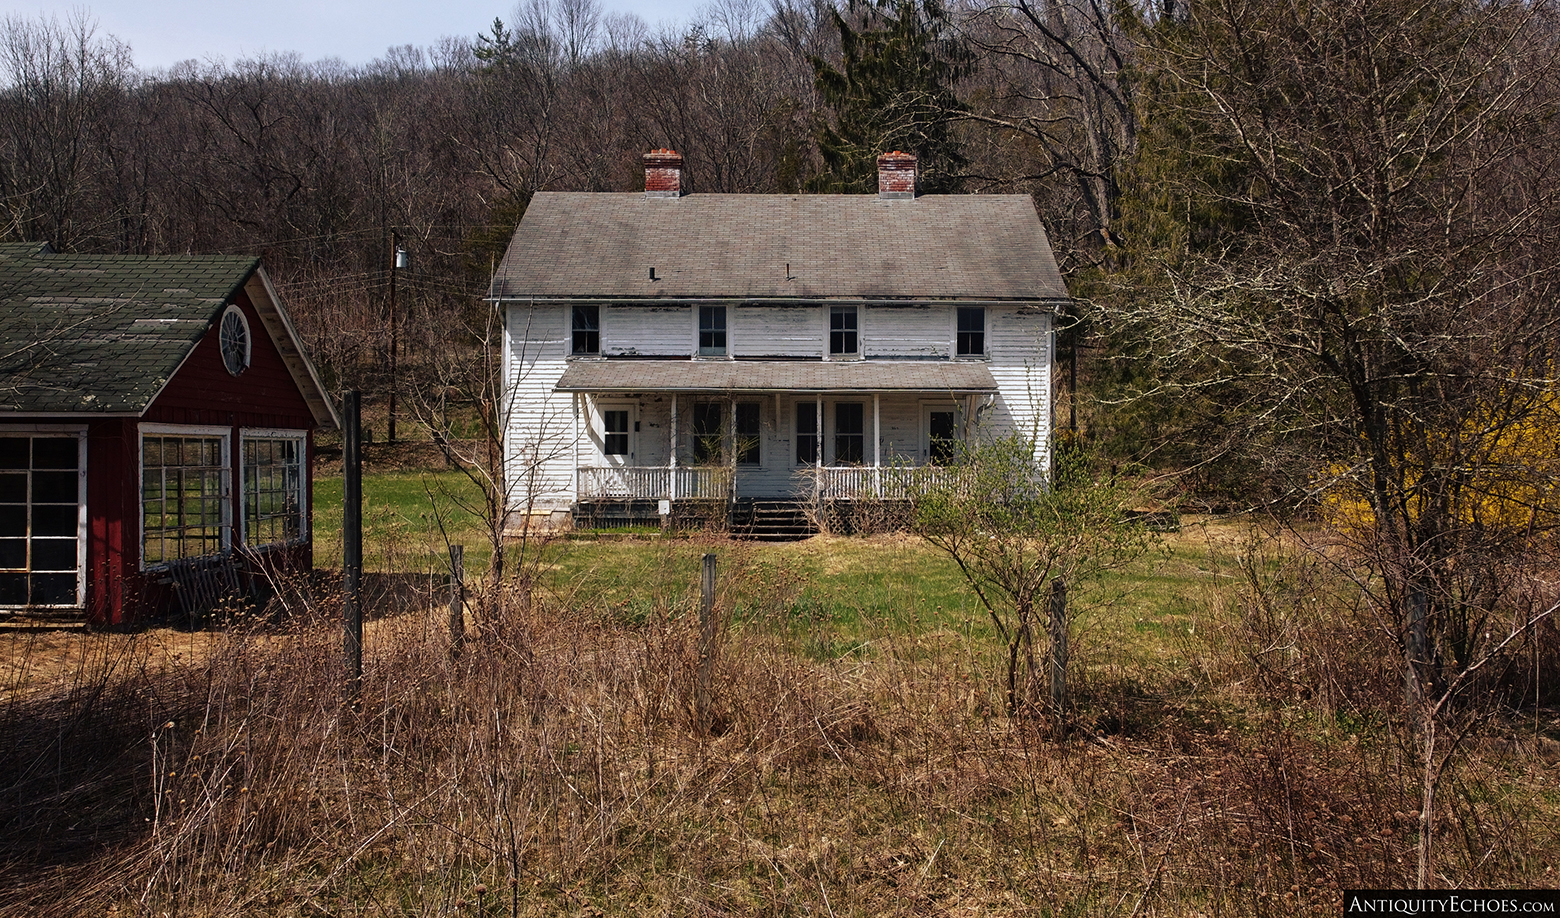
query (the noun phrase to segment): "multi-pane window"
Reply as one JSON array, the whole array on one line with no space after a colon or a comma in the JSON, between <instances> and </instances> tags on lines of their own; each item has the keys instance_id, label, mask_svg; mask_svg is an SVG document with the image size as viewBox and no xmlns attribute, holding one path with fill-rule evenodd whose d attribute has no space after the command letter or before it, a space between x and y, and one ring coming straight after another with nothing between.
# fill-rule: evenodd
<instances>
[{"instance_id":1,"label":"multi-pane window","mask_svg":"<svg viewBox=\"0 0 1560 918\"><path fill-rule=\"evenodd\" d=\"M143 566L152 566L183 559L219 554L227 549L226 506L228 487L228 467L225 437L218 435L178 435L157 433L142 436Z\"/></svg>"},{"instance_id":2,"label":"multi-pane window","mask_svg":"<svg viewBox=\"0 0 1560 918\"><path fill-rule=\"evenodd\" d=\"M699 311L699 335L698 352L700 356L724 356L727 352L726 306L700 306Z\"/></svg>"},{"instance_id":3,"label":"multi-pane window","mask_svg":"<svg viewBox=\"0 0 1560 918\"><path fill-rule=\"evenodd\" d=\"M0 606L75 606L80 604L80 573L83 549L79 510L82 486L80 437L55 434L30 436L0 436Z\"/></svg>"},{"instance_id":4,"label":"multi-pane window","mask_svg":"<svg viewBox=\"0 0 1560 918\"><path fill-rule=\"evenodd\" d=\"M829 351L830 355L854 355L858 353L858 309L853 306L835 306L830 309L830 328Z\"/></svg>"},{"instance_id":5,"label":"multi-pane window","mask_svg":"<svg viewBox=\"0 0 1560 918\"><path fill-rule=\"evenodd\" d=\"M818 404L814 402L801 402L796 404L796 461L798 465L814 465L818 459Z\"/></svg>"},{"instance_id":6,"label":"multi-pane window","mask_svg":"<svg viewBox=\"0 0 1560 918\"><path fill-rule=\"evenodd\" d=\"M576 355L594 355L600 353L600 326L599 305L577 305L573 307L571 352Z\"/></svg>"},{"instance_id":7,"label":"multi-pane window","mask_svg":"<svg viewBox=\"0 0 1560 918\"><path fill-rule=\"evenodd\" d=\"M759 403L737 403L735 411L735 447L737 464L756 465L761 463L761 412Z\"/></svg>"},{"instance_id":8,"label":"multi-pane window","mask_svg":"<svg viewBox=\"0 0 1560 918\"><path fill-rule=\"evenodd\" d=\"M721 403L696 403L694 407L693 428L694 459L696 463L718 463L722 461L723 415Z\"/></svg>"},{"instance_id":9,"label":"multi-pane window","mask_svg":"<svg viewBox=\"0 0 1560 918\"><path fill-rule=\"evenodd\" d=\"M864 455L864 418L863 405L859 403L839 403L834 406L835 415L834 460L836 464L862 463Z\"/></svg>"},{"instance_id":10,"label":"multi-pane window","mask_svg":"<svg viewBox=\"0 0 1560 918\"><path fill-rule=\"evenodd\" d=\"M956 356L985 356L985 309L980 307L957 307Z\"/></svg>"},{"instance_id":11,"label":"multi-pane window","mask_svg":"<svg viewBox=\"0 0 1560 918\"><path fill-rule=\"evenodd\" d=\"M630 454L629 439L629 411L625 409L612 409L602 411L603 427L603 453L608 456L626 456Z\"/></svg>"},{"instance_id":12,"label":"multi-pane window","mask_svg":"<svg viewBox=\"0 0 1560 918\"><path fill-rule=\"evenodd\" d=\"M306 495L304 473L305 443L303 437L245 437L243 443L244 542L247 546L256 547L293 542L304 537L304 506Z\"/></svg>"}]
</instances>

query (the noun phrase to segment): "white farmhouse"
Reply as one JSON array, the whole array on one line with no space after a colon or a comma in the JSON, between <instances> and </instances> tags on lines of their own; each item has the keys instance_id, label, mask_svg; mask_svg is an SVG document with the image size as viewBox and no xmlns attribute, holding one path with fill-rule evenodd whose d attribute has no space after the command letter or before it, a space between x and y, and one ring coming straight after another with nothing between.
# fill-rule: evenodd
<instances>
[{"instance_id":1,"label":"white farmhouse","mask_svg":"<svg viewBox=\"0 0 1560 918\"><path fill-rule=\"evenodd\" d=\"M608 516L649 520L701 506L751 509L751 502L893 498L913 475L935 474L964 438L1018 433L1031 440L1038 462L1049 458L1053 314L1068 296L1044 231L1028 195L915 195L915 156L896 152L880 157L878 195L682 194L682 157L665 149L647 154L645 193L538 193L532 200L493 279L492 294L504 316L505 459L512 527Z\"/></svg>"}]
</instances>

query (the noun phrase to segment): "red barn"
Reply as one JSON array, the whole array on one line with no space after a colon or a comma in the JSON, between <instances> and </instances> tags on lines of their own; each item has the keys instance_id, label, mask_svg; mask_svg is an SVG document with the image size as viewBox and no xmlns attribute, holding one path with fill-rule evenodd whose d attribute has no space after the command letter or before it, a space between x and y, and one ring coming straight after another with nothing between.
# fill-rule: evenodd
<instances>
[{"instance_id":1,"label":"red barn","mask_svg":"<svg viewBox=\"0 0 1560 918\"><path fill-rule=\"evenodd\" d=\"M40 244L4 244L0 246L0 612L84 617L93 626L119 626L163 614L173 607L175 583L190 596L215 583L238 584L259 568L305 570L312 566L310 466L315 428L337 426L334 408L259 260L253 257L60 255Z\"/></svg>"}]
</instances>

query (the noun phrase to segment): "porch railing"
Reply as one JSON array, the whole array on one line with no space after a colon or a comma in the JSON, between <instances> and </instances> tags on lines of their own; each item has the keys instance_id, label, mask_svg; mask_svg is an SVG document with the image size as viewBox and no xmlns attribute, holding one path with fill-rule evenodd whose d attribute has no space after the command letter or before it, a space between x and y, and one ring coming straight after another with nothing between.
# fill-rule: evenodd
<instances>
[{"instance_id":1,"label":"porch railing","mask_svg":"<svg viewBox=\"0 0 1560 918\"><path fill-rule=\"evenodd\" d=\"M579 499L728 499L734 496L731 468L725 467L579 467ZM798 499L851 500L907 500L932 485L957 480L965 473L960 468L933 466L906 467L845 466L798 470L794 497Z\"/></svg>"},{"instance_id":2,"label":"porch railing","mask_svg":"<svg viewBox=\"0 0 1560 918\"><path fill-rule=\"evenodd\" d=\"M963 474L961 469L938 466L897 466L881 467L829 467L813 470L802 470L797 476L823 500L902 500L911 498L932 486L958 480Z\"/></svg>"},{"instance_id":3,"label":"porch railing","mask_svg":"<svg viewBox=\"0 0 1560 918\"><path fill-rule=\"evenodd\" d=\"M580 467L578 471L579 499L728 499L731 495L731 469L723 467Z\"/></svg>"}]
</instances>

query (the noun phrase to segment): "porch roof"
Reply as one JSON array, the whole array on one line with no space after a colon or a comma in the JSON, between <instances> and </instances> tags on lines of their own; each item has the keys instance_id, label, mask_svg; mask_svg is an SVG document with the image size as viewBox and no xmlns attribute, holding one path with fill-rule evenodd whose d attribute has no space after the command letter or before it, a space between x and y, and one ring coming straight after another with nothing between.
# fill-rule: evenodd
<instances>
[{"instance_id":1,"label":"porch roof","mask_svg":"<svg viewBox=\"0 0 1560 918\"><path fill-rule=\"evenodd\" d=\"M998 387L988 367L984 363L953 361L743 361L721 360L595 360L570 362L555 389L564 392L691 392L714 393L747 392L872 392L877 391L963 393L995 392Z\"/></svg>"}]
</instances>

